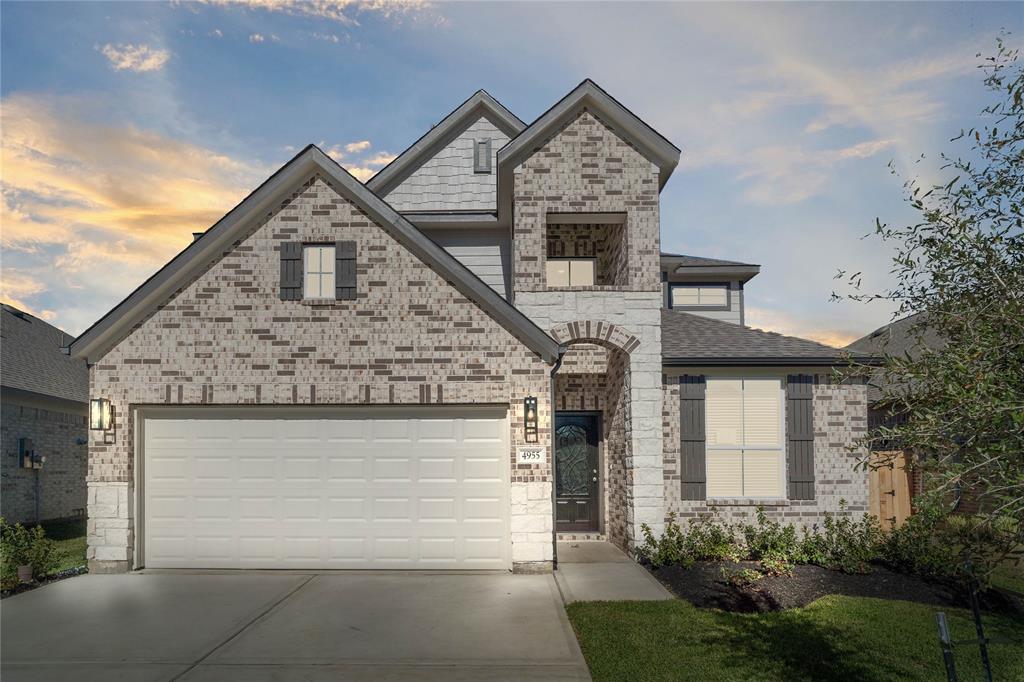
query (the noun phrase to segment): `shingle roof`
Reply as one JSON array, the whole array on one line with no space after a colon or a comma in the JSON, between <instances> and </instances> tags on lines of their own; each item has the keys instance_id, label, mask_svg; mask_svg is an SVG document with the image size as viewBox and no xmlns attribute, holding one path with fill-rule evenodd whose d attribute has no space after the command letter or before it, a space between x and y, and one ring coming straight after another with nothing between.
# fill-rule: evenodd
<instances>
[{"instance_id":1,"label":"shingle roof","mask_svg":"<svg viewBox=\"0 0 1024 682\"><path fill-rule=\"evenodd\" d=\"M671 259L676 267L702 267L725 266L735 266L758 267L757 265L742 262L710 258L682 254L666 253L662 252L660 257Z\"/></svg>"},{"instance_id":2,"label":"shingle roof","mask_svg":"<svg viewBox=\"0 0 1024 682\"><path fill-rule=\"evenodd\" d=\"M675 310L662 310L662 355L666 364L686 365L773 365L796 364L820 365L843 364L848 352L809 340L778 334Z\"/></svg>"},{"instance_id":3,"label":"shingle roof","mask_svg":"<svg viewBox=\"0 0 1024 682\"><path fill-rule=\"evenodd\" d=\"M88 371L85 361L64 355L61 349L69 344L74 338L59 329L35 317L3 303L0 325L0 382L3 386L83 403L88 401Z\"/></svg>"},{"instance_id":4,"label":"shingle roof","mask_svg":"<svg viewBox=\"0 0 1024 682\"><path fill-rule=\"evenodd\" d=\"M848 345L845 349L879 356L884 355L918 357L923 349L937 349L943 345L941 337L933 330L924 325L924 313L916 313L881 327ZM881 399L886 383L880 371L869 379L868 388L868 398L871 403Z\"/></svg>"}]
</instances>

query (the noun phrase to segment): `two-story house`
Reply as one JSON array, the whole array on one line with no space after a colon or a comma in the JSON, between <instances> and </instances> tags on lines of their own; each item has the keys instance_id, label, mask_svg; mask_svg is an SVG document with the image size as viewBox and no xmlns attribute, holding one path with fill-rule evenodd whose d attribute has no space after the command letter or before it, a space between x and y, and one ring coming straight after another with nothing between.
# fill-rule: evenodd
<instances>
[{"instance_id":1,"label":"two-story house","mask_svg":"<svg viewBox=\"0 0 1024 682\"><path fill-rule=\"evenodd\" d=\"M809 525L827 511L863 514L868 481L849 446L866 425L865 386L832 384L831 367L843 361L836 348L744 327L743 290L760 269L757 265L660 252L660 193L677 166L680 150L588 79L528 125L485 92L476 92L368 182L360 183L314 145L303 150L71 345L70 352L89 361L93 428L89 457L89 556L92 569L117 571L140 567L490 569L551 570L559 537L612 542L629 551L641 537L642 523L659 533L669 513L691 517L714 506L733 517L763 505L771 515Z\"/></svg>"}]
</instances>

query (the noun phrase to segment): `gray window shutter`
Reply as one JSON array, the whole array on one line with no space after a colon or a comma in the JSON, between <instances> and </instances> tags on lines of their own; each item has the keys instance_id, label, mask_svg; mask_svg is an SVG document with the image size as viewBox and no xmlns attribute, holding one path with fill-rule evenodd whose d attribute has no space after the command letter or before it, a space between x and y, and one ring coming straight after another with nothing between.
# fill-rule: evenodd
<instances>
[{"instance_id":1,"label":"gray window shutter","mask_svg":"<svg viewBox=\"0 0 1024 682\"><path fill-rule=\"evenodd\" d=\"M806 500L813 500L815 495L813 403L813 391L814 377L810 375L788 375L786 389L787 475L789 499Z\"/></svg>"},{"instance_id":2,"label":"gray window shutter","mask_svg":"<svg viewBox=\"0 0 1024 682\"><path fill-rule=\"evenodd\" d=\"M491 173L491 139L486 140L479 140L475 141L474 150L474 172L479 173Z\"/></svg>"},{"instance_id":3,"label":"gray window shutter","mask_svg":"<svg viewBox=\"0 0 1024 682\"><path fill-rule=\"evenodd\" d=\"M355 300L357 296L356 246L356 241L337 241L336 246L336 262L335 266L336 288L336 299L341 300Z\"/></svg>"},{"instance_id":4,"label":"gray window shutter","mask_svg":"<svg viewBox=\"0 0 1024 682\"><path fill-rule=\"evenodd\" d=\"M301 300L303 291L303 244L299 242L282 242L280 246L281 271L280 284L280 300Z\"/></svg>"},{"instance_id":5,"label":"gray window shutter","mask_svg":"<svg viewBox=\"0 0 1024 682\"><path fill-rule=\"evenodd\" d=\"M706 500L706 465L705 404L706 382L704 376L686 375L680 377L680 456L681 500Z\"/></svg>"}]
</instances>

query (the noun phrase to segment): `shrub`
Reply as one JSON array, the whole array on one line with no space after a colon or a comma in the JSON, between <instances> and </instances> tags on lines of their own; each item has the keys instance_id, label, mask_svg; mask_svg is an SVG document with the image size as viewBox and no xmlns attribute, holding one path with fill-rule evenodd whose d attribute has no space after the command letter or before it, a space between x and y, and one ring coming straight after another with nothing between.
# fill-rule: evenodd
<instances>
[{"instance_id":1,"label":"shrub","mask_svg":"<svg viewBox=\"0 0 1024 682\"><path fill-rule=\"evenodd\" d=\"M821 533L816 527L810 530L805 529L800 550L803 562L849 573L865 573L870 571L870 563L876 559L878 551L878 545L884 535L875 517L866 516L858 522L846 517L838 517L826 512L824 522L824 529ZM840 501L840 509L845 508L845 501Z\"/></svg>"},{"instance_id":2,"label":"shrub","mask_svg":"<svg viewBox=\"0 0 1024 682\"><path fill-rule=\"evenodd\" d=\"M763 509L758 507L756 513L757 524L746 524L742 526L742 533L746 549L746 553L750 559L760 561L765 559L790 563L802 563L801 543L795 527L791 524L784 525L777 521L769 520Z\"/></svg>"},{"instance_id":3,"label":"shrub","mask_svg":"<svg viewBox=\"0 0 1024 682\"><path fill-rule=\"evenodd\" d=\"M733 528L727 524L721 523L716 519L714 510L710 513L701 515L690 523L689 532L684 541L688 554L693 560L708 561L740 561L744 556L743 550L737 539Z\"/></svg>"},{"instance_id":4,"label":"shrub","mask_svg":"<svg viewBox=\"0 0 1024 682\"><path fill-rule=\"evenodd\" d=\"M63 553L59 551L55 543L45 535L45 531L40 525L29 529L20 524L9 525L0 517L0 581L5 590L18 584L17 568L22 565L31 564L33 572L33 578L38 579L46 576L56 571L63 557Z\"/></svg>"},{"instance_id":5,"label":"shrub","mask_svg":"<svg viewBox=\"0 0 1024 682\"><path fill-rule=\"evenodd\" d=\"M637 550L637 554L657 567L668 565L681 564L687 567L693 563L693 559L688 556L685 546L685 536L676 521L676 515L671 513L666 524L665 530L660 538L655 538L651 529L647 524L642 524L641 528L644 538L644 543Z\"/></svg>"}]
</instances>

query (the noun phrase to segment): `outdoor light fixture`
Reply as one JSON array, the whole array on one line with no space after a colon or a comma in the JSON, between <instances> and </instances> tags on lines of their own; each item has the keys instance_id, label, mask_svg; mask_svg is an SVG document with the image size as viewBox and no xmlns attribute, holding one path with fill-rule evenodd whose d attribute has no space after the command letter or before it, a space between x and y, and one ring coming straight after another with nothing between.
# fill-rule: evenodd
<instances>
[{"instance_id":1,"label":"outdoor light fixture","mask_svg":"<svg viewBox=\"0 0 1024 682\"><path fill-rule=\"evenodd\" d=\"M113 428L112 411L110 400L103 398L90 399L90 429L96 431L109 431Z\"/></svg>"},{"instance_id":2,"label":"outdoor light fixture","mask_svg":"<svg viewBox=\"0 0 1024 682\"><path fill-rule=\"evenodd\" d=\"M538 442L537 398L532 396L524 398L524 421L525 441L529 443L534 443Z\"/></svg>"}]
</instances>

